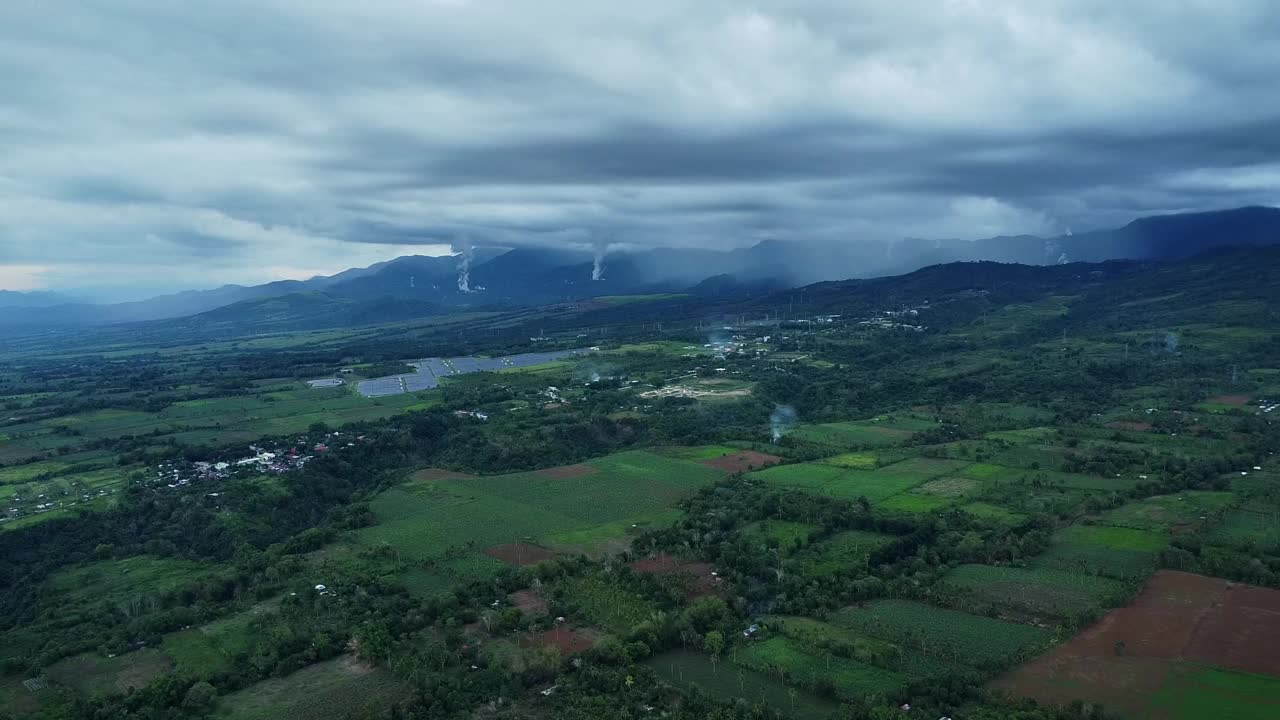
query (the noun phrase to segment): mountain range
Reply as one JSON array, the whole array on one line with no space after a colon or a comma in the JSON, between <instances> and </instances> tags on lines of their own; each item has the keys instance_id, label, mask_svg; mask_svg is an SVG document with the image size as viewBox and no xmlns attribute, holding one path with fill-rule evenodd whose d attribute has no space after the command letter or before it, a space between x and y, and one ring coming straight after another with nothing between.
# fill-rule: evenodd
<instances>
[{"instance_id":1,"label":"mountain range","mask_svg":"<svg viewBox=\"0 0 1280 720\"><path fill-rule=\"evenodd\" d=\"M253 286L230 285L210 290L190 291L138 301L105 305L72 302L57 293L0 291L0 329L31 330L162 320L200 325L240 324L264 331L355 325L425 316L461 307L484 308L538 305L600 296L675 291L712 295L804 285L818 281L903 274L929 265L978 260L1038 265L1118 259L1173 260L1227 247L1280 244L1280 208L1248 207L1228 210L1145 217L1116 229L1047 237L1020 235L971 240L912 239L831 244L771 241L729 251L661 248L605 256L602 279L592 280L594 257L586 251L550 248L474 249L465 283L461 282L461 257L408 256L305 281L281 281Z\"/></svg>"}]
</instances>

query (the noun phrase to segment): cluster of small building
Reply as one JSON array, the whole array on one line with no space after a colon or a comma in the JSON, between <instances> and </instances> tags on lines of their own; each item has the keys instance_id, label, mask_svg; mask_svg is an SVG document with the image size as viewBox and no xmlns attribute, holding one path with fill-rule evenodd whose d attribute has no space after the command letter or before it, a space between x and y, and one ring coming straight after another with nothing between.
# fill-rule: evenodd
<instances>
[{"instance_id":1,"label":"cluster of small building","mask_svg":"<svg viewBox=\"0 0 1280 720\"><path fill-rule=\"evenodd\" d=\"M173 489L190 485L194 482L222 480L239 476L253 476L267 474L282 474L302 469L306 464L317 456L341 447L350 447L365 439L363 435L346 438L341 431L332 431L318 438L299 437L294 444L270 447L250 445L248 455L228 460L206 461L168 461L154 467L153 484L160 485Z\"/></svg>"}]
</instances>

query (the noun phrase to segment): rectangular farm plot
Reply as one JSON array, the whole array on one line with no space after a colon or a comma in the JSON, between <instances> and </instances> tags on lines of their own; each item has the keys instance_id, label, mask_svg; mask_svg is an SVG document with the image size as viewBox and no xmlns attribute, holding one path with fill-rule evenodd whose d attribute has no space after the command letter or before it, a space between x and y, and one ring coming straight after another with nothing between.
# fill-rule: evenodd
<instances>
[{"instance_id":1,"label":"rectangular farm plot","mask_svg":"<svg viewBox=\"0 0 1280 720\"><path fill-rule=\"evenodd\" d=\"M831 619L834 624L851 627L933 657L978 667L1002 664L1012 659L1028 656L1047 645L1052 639L1052 631L936 607L917 602L891 599L874 601L863 606L845 609L833 615Z\"/></svg>"},{"instance_id":2,"label":"rectangular farm plot","mask_svg":"<svg viewBox=\"0 0 1280 720\"><path fill-rule=\"evenodd\" d=\"M1126 586L1120 581L1089 575L1053 570L981 565L963 565L953 570L944 577L944 582L966 593L971 597L996 607L1061 616L1117 605L1125 599Z\"/></svg>"},{"instance_id":3,"label":"rectangular farm plot","mask_svg":"<svg viewBox=\"0 0 1280 720\"><path fill-rule=\"evenodd\" d=\"M685 689L696 688L721 700L730 701L741 698L753 704L758 703L778 712L803 720L821 720L831 717L839 708L838 703L813 693L784 684L777 677L743 668L736 668L723 661L718 668L703 652L675 650L655 656L644 661L663 680Z\"/></svg>"},{"instance_id":4,"label":"rectangular farm plot","mask_svg":"<svg viewBox=\"0 0 1280 720\"><path fill-rule=\"evenodd\" d=\"M1136 529L1165 531L1199 526L1215 511L1227 508L1236 503L1236 498L1231 492L1207 492L1189 491L1174 495L1156 496L1128 503L1105 514L1099 522L1103 524Z\"/></svg>"},{"instance_id":5,"label":"rectangular farm plot","mask_svg":"<svg viewBox=\"0 0 1280 720\"><path fill-rule=\"evenodd\" d=\"M780 466L749 475L780 486L793 487L837 498L852 499L864 497L872 501L882 500L926 482L964 464L958 461L912 458L874 470L847 469L823 463L805 463Z\"/></svg>"},{"instance_id":6,"label":"rectangular farm plot","mask_svg":"<svg viewBox=\"0 0 1280 720\"><path fill-rule=\"evenodd\" d=\"M1280 546L1280 511L1274 510L1260 511L1252 509L1239 509L1231 512L1209 535L1209 540L1212 544L1244 550L1273 550Z\"/></svg>"},{"instance_id":7,"label":"rectangular farm plot","mask_svg":"<svg viewBox=\"0 0 1280 720\"><path fill-rule=\"evenodd\" d=\"M775 545L785 550L789 550L807 541L811 533L818 529L818 526L806 523L778 520L765 520L752 523L742 528L740 534L744 536L756 538L768 544Z\"/></svg>"},{"instance_id":8,"label":"rectangular farm plot","mask_svg":"<svg viewBox=\"0 0 1280 720\"><path fill-rule=\"evenodd\" d=\"M1167 538L1160 534L1126 528L1099 526L1073 526L1054 532L1048 550L1032 560L1031 567L1126 579L1147 577L1157 567L1159 554L1168 544Z\"/></svg>"},{"instance_id":9,"label":"rectangular farm plot","mask_svg":"<svg viewBox=\"0 0 1280 720\"><path fill-rule=\"evenodd\" d=\"M1187 573L1162 571L1154 575L1131 605L1113 611L1065 644L996 680L996 687L1052 705L1075 701L1102 702L1137 718L1185 718L1189 720L1247 717L1274 717L1274 709L1280 706L1280 657L1273 651L1280 639L1280 591L1247 586Z\"/></svg>"},{"instance_id":10,"label":"rectangular farm plot","mask_svg":"<svg viewBox=\"0 0 1280 720\"><path fill-rule=\"evenodd\" d=\"M784 675L806 687L813 689L821 678L829 678L839 694L849 697L890 694L905 687L911 680L909 676L869 664L836 656L822 657L807 652L800 643L785 637L776 637L750 644L737 652L735 663L759 672Z\"/></svg>"},{"instance_id":11,"label":"rectangular farm plot","mask_svg":"<svg viewBox=\"0 0 1280 720\"><path fill-rule=\"evenodd\" d=\"M881 447L901 444L907 441L914 435L915 431L891 428L870 424L862 424L846 422L800 426L790 434L795 438L805 441L837 448Z\"/></svg>"},{"instance_id":12,"label":"rectangular farm plot","mask_svg":"<svg viewBox=\"0 0 1280 720\"><path fill-rule=\"evenodd\" d=\"M891 535L857 530L849 530L837 534L808 548L798 559L799 573L806 577L823 577L840 571L866 568L872 553L897 541L896 537Z\"/></svg>"},{"instance_id":13,"label":"rectangular farm plot","mask_svg":"<svg viewBox=\"0 0 1280 720\"><path fill-rule=\"evenodd\" d=\"M713 483L724 475L722 471L694 462L665 457L642 451L632 451L600 458L574 467L577 471L560 473L549 470L447 481L445 487L490 495L575 519L584 524L600 524L672 506L702 487Z\"/></svg>"},{"instance_id":14,"label":"rectangular farm plot","mask_svg":"<svg viewBox=\"0 0 1280 720\"><path fill-rule=\"evenodd\" d=\"M497 476L446 479L394 488L376 497L370 506L381 522L357 533L364 543L388 542L412 557L424 559L441 554L446 548L472 543L479 547L516 542L529 542L635 518L642 519L667 508L723 476L721 471L695 463L635 450L597 459L571 468L572 472L538 471Z\"/></svg>"},{"instance_id":15,"label":"rectangular farm plot","mask_svg":"<svg viewBox=\"0 0 1280 720\"><path fill-rule=\"evenodd\" d=\"M1136 479L1112 478L1083 474L1062 472L1054 470L1035 469L990 463L975 463L957 471L957 475L980 480L1005 483L1023 483L1034 486L1074 489L1124 491L1136 486Z\"/></svg>"}]
</instances>

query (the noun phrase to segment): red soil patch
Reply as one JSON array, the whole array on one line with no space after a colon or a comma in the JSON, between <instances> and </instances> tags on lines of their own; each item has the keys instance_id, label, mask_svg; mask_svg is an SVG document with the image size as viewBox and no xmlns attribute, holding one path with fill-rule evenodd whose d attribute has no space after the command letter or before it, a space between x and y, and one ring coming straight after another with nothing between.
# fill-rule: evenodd
<instances>
[{"instance_id":1,"label":"red soil patch","mask_svg":"<svg viewBox=\"0 0 1280 720\"><path fill-rule=\"evenodd\" d=\"M1181 572L1163 571L1154 575L1131 605L1113 611L1065 644L994 681L996 687L1049 704L1061 704L1076 700L1095 702L1136 713L1179 665L1188 661L1280 677L1280 655L1273 651L1280 643L1280 591L1240 585L1224 580Z\"/></svg>"},{"instance_id":2,"label":"red soil patch","mask_svg":"<svg viewBox=\"0 0 1280 720\"><path fill-rule=\"evenodd\" d=\"M414 472L413 479L420 482L429 482L454 479L463 479L476 477L475 475L438 468L428 468Z\"/></svg>"},{"instance_id":3,"label":"red soil patch","mask_svg":"<svg viewBox=\"0 0 1280 720\"><path fill-rule=\"evenodd\" d=\"M524 613L532 615L546 614L549 606L539 590L528 589L515 592L510 595L510 599L513 605Z\"/></svg>"},{"instance_id":4,"label":"red soil patch","mask_svg":"<svg viewBox=\"0 0 1280 720\"><path fill-rule=\"evenodd\" d=\"M1244 406L1250 401L1251 397L1247 395L1221 395L1208 398L1207 402L1219 404L1240 406Z\"/></svg>"},{"instance_id":5,"label":"red soil patch","mask_svg":"<svg viewBox=\"0 0 1280 720\"><path fill-rule=\"evenodd\" d=\"M594 467L584 464L571 465L549 468L537 471L538 475L554 479L566 479L580 477L594 474L598 471Z\"/></svg>"},{"instance_id":6,"label":"red soil patch","mask_svg":"<svg viewBox=\"0 0 1280 720\"><path fill-rule=\"evenodd\" d=\"M510 544L499 545L484 549L482 553L508 564L525 566L552 559L557 556L554 552L538 546L521 543L512 543Z\"/></svg>"},{"instance_id":7,"label":"red soil patch","mask_svg":"<svg viewBox=\"0 0 1280 720\"><path fill-rule=\"evenodd\" d=\"M1119 430L1126 430L1140 432L1146 432L1152 429L1152 424L1144 422L1114 421L1105 424L1107 428Z\"/></svg>"},{"instance_id":8,"label":"red soil patch","mask_svg":"<svg viewBox=\"0 0 1280 720\"><path fill-rule=\"evenodd\" d=\"M745 472L751 470L760 469L768 465L776 464L781 461L780 457L754 451L746 450L732 453L710 460L704 460L701 464L722 470L727 473Z\"/></svg>"},{"instance_id":9,"label":"red soil patch","mask_svg":"<svg viewBox=\"0 0 1280 720\"><path fill-rule=\"evenodd\" d=\"M595 635L586 631L563 628L556 628L532 636L532 638L522 640L521 644L527 647L555 647L563 655L568 655L583 652L593 647L596 639Z\"/></svg>"},{"instance_id":10,"label":"red soil patch","mask_svg":"<svg viewBox=\"0 0 1280 720\"><path fill-rule=\"evenodd\" d=\"M682 574L692 576L692 580L687 596L691 599L716 593L723 583L722 579L714 575L712 565L704 562L683 561L666 554L662 554L629 563L628 567L638 572L660 575L671 575Z\"/></svg>"}]
</instances>

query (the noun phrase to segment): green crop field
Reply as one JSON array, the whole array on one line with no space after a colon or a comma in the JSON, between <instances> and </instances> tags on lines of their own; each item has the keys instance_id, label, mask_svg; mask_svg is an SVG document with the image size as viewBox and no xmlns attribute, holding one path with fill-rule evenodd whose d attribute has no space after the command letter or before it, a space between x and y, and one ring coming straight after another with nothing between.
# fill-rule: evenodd
<instances>
[{"instance_id":1,"label":"green crop field","mask_svg":"<svg viewBox=\"0 0 1280 720\"><path fill-rule=\"evenodd\" d=\"M1121 527L1090 525L1075 525L1055 532L1051 538L1049 550L1032 560L1032 567L1055 569L1086 574L1092 574L1124 579L1144 577L1156 568L1158 553L1168 546L1168 538L1158 533Z\"/></svg>"},{"instance_id":2,"label":"green crop field","mask_svg":"<svg viewBox=\"0 0 1280 720\"><path fill-rule=\"evenodd\" d=\"M1207 535L1207 539L1214 544L1245 550L1253 549L1274 552L1280 545L1280 513L1273 509L1266 511L1239 509L1231 512Z\"/></svg>"},{"instance_id":3,"label":"green crop field","mask_svg":"<svg viewBox=\"0 0 1280 720\"><path fill-rule=\"evenodd\" d=\"M758 704L775 711L789 714L800 720L825 720L839 709L839 704L808 691L788 686L775 677L723 661L715 665L705 654L689 651L674 650L647 659L645 663L663 680L677 687L688 689L694 687L715 697L729 701L740 698L753 705Z\"/></svg>"},{"instance_id":4,"label":"green crop field","mask_svg":"<svg viewBox=\"0 0 1280 720\"><path fill-rule=\"evenodd\" d=\"M1106 478L1084 474L1060 472L1055 470L1033 469L988 463L976 463L956 471L959 476L980 480L998 482L1018 482L1037 486L1122 491L1130 489L1137 483L1137 478Z\"/></svg>"},{"instance_id":5,"label":"green crop field","mask_svg":"<svg viewBox=\"0 0 1280 720\"><path fill-rule=\"evenodd\" d=\"M134 596L151 593L157 594L174 591L213 574L209 565L185 560L156 558L148 556L138 556L119 560L99 561L60 572L50 577L46 584L49 590L60 595L67 602L77 602L110 600L126 595Z\"/></svg>"},{"instance_id":6,"label":"green crop field","mask_svg":"<svg viewBox=\"0 0 1280 720\"><path fill-rule=\"evenodd\" d=\"M447 548L471 546L476 550L496 544L545 540L553 544L576 545L586 542L606 543L625 536L629 526L671 520L663 512L698 489L723 476L721 471L692 462L641 451L631 451L589 461L578 472L558 477L540 471L507 475L439 480L426 484L408 484L386 491L373 500L370 507L380 522L357 533L364 544L392 544L409 558L424 559L440 556Z\"/></svg>"},{"instance_id":7,"label":"green crop field","mask_svg":"<svg viewBox=\"0 0 1280 720\"><path fill-rule=\"evenodd\" d=\"M452 588L479 580L486 580L494 577L506 566L502 561L480 553L471 553L460 557L435 560L427 566L414 567L401 573L398 578L410 592L420 597L429 597L441 594Z\"/></svg>"},{"instance_id":8,"label":"green crop field","mask_svg":"<svg viewBox=\"0 0 1280 720\"><path fill-rule=\"evenodd\" d=\"M556 590L583 613L590 622L618 635L625 635L642 622L649 620L656 608L646 599L613 583L597 578L575 578L558 586Z\"/></svg>"},{"instance_id":9,"label":"green crop field","mask_svg":"<svg viewBox=\"0 0 1280 720\"><path fill-rule=\"evenodd\" d=\"M846 453L818 461L825 464L843 468L867 470L875 469L879 462L879 457L875 453L865 452L858 452L854 453Z\"/></svg>"},{"instance_id":10,"label":"green crop field","mask_svg":"<svg viewBox=\"0 0 1280 720\"><path fill-rule=\"evenodd\" d=\"M1229 718L1233 720L1272 720L1280 715L1280 678L1269 676L1194 665L1185 665L1177 669L1167 678L1162 686L1147 702L1151 717L1167 718L1171 720L1205 720L1211 718Z\"/></svg>"},{"instance_id":11,"label":"green crop field","mask_svg":"<svg viewBox=\"0 0 1280 720\"><path fill-rule=\"evenodd\" d=\"M954 671L958 666L954 663L947 662L906 649L896 644L870 636L863 632L806 617L792 616L781 616L768 619L768 623L771 630L799 643L811 654L822 656L834 654L921 679L945 675Z\"/></svg>"},{"instance_id":12,"label":"green crop field","mask_svg":"<svg viewBox=\"0 0 1280 720\"><path fill-rule=\"evenodd\" d=\"M1206 518L1216 511L1224 510L1236 504L1236 497L1230 492L1187 491L1176 495L1157 496L1128 503L1103 515L1100 522L1104 524L1135 529L1156 530L1167 530L1176 526L1201 524L1201 518Z\"/></svg>"},{"instance_id":13,"label":"green crop field","mask_svg":"<svg viewBox=\"0 0 1280 720\"><path fill-rule=\"evenodd\" d=\"M1118 581L1091 575L1046 569L1033 569L979 565L961 565L943 577L944 582L963 591L976 600L996 606L1025 609L1034 612L1061 615L1098 609L1119 605L1125 600L1128 593L1124 584Z\"/></svg>"},{"instance_id":14,"label":"green crop field","mask_svg":"<svg viewBox=\"0 0 1280 720\"><path fill-rule=\"evenodd\" d=\"M803 441L840 448L879 447L900 444L908 440L914 435L914 431L847 422L800 426L792 431L790 436Z\"/></svg>"},{"instance_id":15,"label":"green crop field","mask_svg":"<svg viewBox=\"0 0 1280 720\"><path fill-rule=\"evenodd\" d=\"M143 688L159 676L172 671L173 663L167 655L156 649L145 648L108 658L96 653L87 653L68 658L48 668L45 675L51 683L70 688L86 698L109 693L124 693L130 690Z\"/></svg>"},{"instance_id":16,"label":"green crop field","mask_svg":"<svg viewBox=\"0 0 1280 720\"><path fill-rule=\"evenodd\" d=\"M1033 626L1017 624L903 600L880 600L834 614L829 620L835 624L855 628L910 649L941 659L973 666L999 666L1028 657L1049 644L1053 637L1052 631Z\"/></svg>"},{"instance_id":17,"label":"green crop field","mask_svg":"<svg viewBox=\"0 0 1280 720\"><path fill-rule=\"evenodd\" d=\"M176 671L194 677L209 677L217 673L234 669L234 661L237 656L251 651L256 639L251 627L256 614L250 610L202 626L166 635L161 646L162 651L173 660Z\"/></svg>"},{"instance_id":18,"label":"green crop field","mask_svg":"<svg viewBox=\"0 0 1280 720\"><path fill-rule=\"evenodd\" d=\"M891 535L855 530L850 530L839 533L809 548L796 558L800 574L807 577L822 577L839 571L865 568L870 554L876 550L897 541L897 538Z\"/></svg>"},{"instance_id":19,"label":"green crop field","mask_svg":"<svg viewBox=\"0 0 1280 720\"><path fill-rule=\"evenodd\" d=\"M221 698L212 717L222 720L275 720L280 717L295 720L327 720L344 717L364 717L379 711L406 694L406 690L389 670L369 668L348 655L312 665L284 677L266 680Z\"/></svg>"},{"instance_id":20,"label":"green crop field","mask_svg":"<svg viewBox=\"0 0 1280 720\"><path fill-rule=\"evenodd\" d=\"M747 477L760 480L781 486L809 489L818 489L823 488L846 472L844 468L818 463L800 463L775 466L764 470L749 473Z\"/></svg>"},{"instance_id":21,"label":"green crop field","mask_svg":"<svg viewBox=\"0 0 1280 720\"><path fill-rule=\"evenodd\" d=\"M745 536L759 539L767 544L774 545L788 551L795 547L798 543L802 544L807 541L811 533L818 529L818 526L806 523L777 520L765 520L752 523L742 528L740 532Z\"/></svg>"},{"instance_id":22,"label":"green crop field","mask_svg":"<svg viewBox=\"0 0 1280 720\"><path fill-rule=\"evenodd\" d=\"M541 538L542 544L553 549L596 556L623 549L627 546L631 537L647 531L670 527L682 517L683 512L675 508L666 508L632 516L619 520L552 533Z\"/></svg>"},{"instance_id":23,"label":"green crop field","mask_svg":"<svg viewBox=\"0 0 1280 720\"><path fill-rule=\"evenodd\" d=\"M751 643L737 652L733 662L756 671L790 678L811 689L823 678L830 680L840 695L852 698L888 695L906 686L910 680L908 676L869 664L829 654L818 655L807 652L800 643L784 637L774 637L761 642Z\"/></svg>"},{"instance_id":24,"label":"green crop field","mask_svg":"<svg viewBox=\"0 0 1280 720\"><path fill-rule=\"evenodd\" d=\"M951 500L941 497L924 494L909 493L895 495L885 500L876 503L876 507L883 510L913 513L926 513L939 511L953 504Z\"/></svg>"},{"instance_id":25,"label":"green crop field","mask_svg":"<svg viewBox=\"0 0 1280 720\"><path fill-rule=\"evenodd\" d=\"M981 482L970 478L954 477L944 477L929 481L911 491L918 494L929 495L944 498L960 498L976 494L982 487Z\"/></svg>"},{"instance_id":26,"label":"green crop field","mask_svg":"<svg viewBox=\"0 0 1280 720\"><path fill-rule=\"evenodd\" d=\"M971 515L1002 525L1015 526L1025 521L1027 516L996 505L980 502L973 502L961 506L961 510Z\"/></svg>"},{"instance_id":27,"label":"green crop field","mask_svg":"<svg viewBox=\"0 0 1280 720\"><path fill-rule=\"evenodd\" d=\"M872 501L883 500L948 472L962 465L959 461L912 458L873 470L848 469L824 463L806 463L778 466L748 475L783 487L793 487L832 497L850 499L865 497Z\"/></svg>"}]
</instances>

